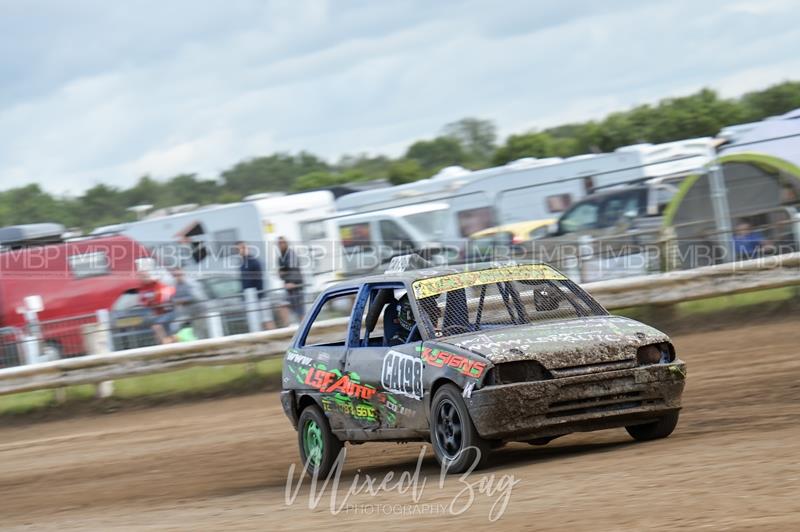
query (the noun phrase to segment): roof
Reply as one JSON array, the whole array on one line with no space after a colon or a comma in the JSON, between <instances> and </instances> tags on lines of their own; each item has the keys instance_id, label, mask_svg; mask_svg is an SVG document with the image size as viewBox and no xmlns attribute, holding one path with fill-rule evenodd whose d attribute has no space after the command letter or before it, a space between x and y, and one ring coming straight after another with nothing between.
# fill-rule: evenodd
<instances>
[{"instance_id":1,"label":"roof","mask_svg":"<svg viewBox=\"0 0 800 532\"><path fill-rule=\"evenodd\" d=\"M353 278L336 284L331 288L336 289L354 287L371 283L400 283L407 284L422 280L469 272L475 272L487 270L501 270L511 268L541 268L549 270L558 275L559 280L566 278L553 267L543 262L511 262L507 263L487 262L480 263L470 263L455 265L438 266L379 274Z\"/></svg>"},{"instance_id":2,"label":"roof","mask_svg":"<svg viewBox=\"0 0 800 532\"><path fill-rule=\"evenodd\" d=\"M55 223L36 223L20 225L10 226L0 228L0 244L7 246L23 246L27 244L39 242L50 243L61 242L61 236L66 230L63 225Z\"/></svg>"},{"instance_id":3,"label":"roof","mask_svg":"<svg viewBox=\"0 0 800 532\"><path fill-rule=\"evenodd\" d=\"M722 155L744 152L756 152L774 156L800 166L800 108L781 115L757 122L726 127L720 132L720 136L730 140L732 144L724 145L719 149Z\"/></svg>"},{"instance_id":4,"label":"roof","mask_svg":"<svg viewBox=\"0 0 800 532\"><path fill-rule=\"evenodd\" d=\"M432 202L430 203L421 203L364 212L339 212L338 220L342 223L359 221L366 219L371 219L377 216L388 216L401 218L417 214L438 211L449 210L450 204L443 202Z\"/></svg>"}]
</instances>

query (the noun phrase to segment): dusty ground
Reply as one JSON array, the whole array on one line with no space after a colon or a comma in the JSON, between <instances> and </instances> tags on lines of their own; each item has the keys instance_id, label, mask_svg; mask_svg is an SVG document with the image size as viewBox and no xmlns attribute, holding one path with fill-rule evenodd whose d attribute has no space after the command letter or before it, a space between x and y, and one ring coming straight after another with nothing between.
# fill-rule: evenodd
<instances>
[{"instance_id":1,"label":"dusty ground","mask_svg":"<svg viewBox=\"0 0 800 532\"><path fill-rule=\"evenodd\" d=\"M309 487L304 484L292 506L284 502L288 467L297 457L295 434L280 410L276 393L251 396L0 429L0 527L24 529L292 529L461 528L484 527L500 493L482 494L475 485L473 504L460 515L451 515L465 503L470 490L456 478L438 486L438 470L429 453L423 462L421 483L426 480L415 504L412 492L352 495L339 515L332 515L330 490L326 491L315 509L309 509ZM540 448L514 444L496 452L491 467L467 481L515 481L505 513L495 527L538 530L560 528L600 530L705 527L713 529L796 529L800 524L800 355L798 321L787 321L779 324L676 337L679 354L690 364L684 411L678 429L668 440L634 444L623 429L567 437ZM380 480L390 471L413 471L421 444L351 446L336 505L340 505L358 469Z\"/></svg>"}]
</instances>

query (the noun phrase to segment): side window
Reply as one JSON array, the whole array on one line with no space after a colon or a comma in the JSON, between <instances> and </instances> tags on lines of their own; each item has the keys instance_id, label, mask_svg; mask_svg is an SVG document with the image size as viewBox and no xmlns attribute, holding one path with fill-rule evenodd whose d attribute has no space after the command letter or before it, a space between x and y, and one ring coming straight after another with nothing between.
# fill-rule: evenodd
<instances>
[{"instance_id":1,"label":"side window","mask_svg":"<svg viewBox=\"0 0 800 532\"><path fill-rule=\"evenodd\" d=\"M352 251L372 247L371 234L369 222L342 225L339 230L342 246L347 250Z\"/></svg>"},{"instance_id":2,"label":"side window","mask_svg":"<svg viewBox=\"0 0 800 532\"><path fill-rule=\"evenodd\" d=\"M570 207L572 203L572 199L571 194L567 193L562 193L564 194L559 194L548 196L546 200L548 211L552 213L557 213L565 211Z\"/></svg>"},{"instance_id":3,"label":"side window","mask_svg":"<svg viewBox=\"0 0 800 532\"><path fill-rule=\"evenodd\" d=\"M300 229L302 240L306 242L316 240L322 240L326 238L326 230L324 221L311 221L309 222L302 222L300 225Z\"/></svg>"},{"instance_id":4,"label":"side window","mask_svg":"<svg viewBox=\"0 0 800 532\"><path fill-rule=\"evenodd\" d=\"M416 322L415 315L411 309L405 289L401 284L394 287L387 287L375 288L370 291L368 302L364 310L359 337L355 345L363 347L390 346L406 343Z\"/></svg>"},{"instance_id":5,"label":"side window","mask_svg":"<svg viewBox=\"0 0 800 532\"><path fill-rule=\"evenodd\" d=\"M382 241L383 244L390 247L396 251L402 251L410 249L414 247L411 237L393 220L380 220L379 225Z\"/></svg>"},{"instance_id":6,"label":"side window","mask_svg":"<svg viewBox=\"0 0 800 532\"><path fill-rule=\"evenodd\" d=\"M577 205L564 215L559 223L560 227L560 232L565 233L569 233L594 228L597 226L598 218L598 205L592 202L582 203Z\"/></svg>"},{"instance_id":7,"label":"side window","mask_svg":"<svg viewBox=\"0 0 800 532\"><path fill-rule=\"evenodd\" d=\"M330 319L350 316L352 312L357 293L356 291L348 292L334 294L328 297L320 304L318 311L309 325L305 337L300 341L300 346L345 346L345 341L342 337L341 327L331 329L325 327L323 322Z\"/></svg>"},{"instance_id":8,"label":"side window","mask_svg":"<svg viewBox=\"0 0 800 532\"><path fill-rule=\"evenodd\" d=\"M75 278L79 279L98 276L106 275L110 273L110 263L106 252L90 252L83 254L70 256L68 259L70 269Z\"/></svg>"},{"instance_id":9,"label":"side window","mask_svg":"<svg viewBox=\"0 0 800 532\"><path fill-rule=\"evenodd\" d=\"M490 227L494 226L494 215L492 207L482 207L478 208L460 210L457 214L460 234L462 237L466 237L477 232Z\"/></svg>"},{"instance_id":10,"label":"side window","mask_svg":"<svg viewBox=\"0 0 800 532\"><path fill-rule=\"evenodd\" d=\"M613 196L609 198L603 203L602 212L599 218L598 227L611 227L619 223L626 216L635 217L640 214L639 194L625 194L618 196Z\"/></svg>"},{"instance_id":11,"label":"side window","mask_svg":"<svg viewBox=\"0 0 800 532\"><path fill-rule=\"evenodd\" d=\"M213 249L218 257L231 257L236 255L236 247L235 243L240 240L237 229L232 228L230 229L215 231L213 234Z\"/></svg>"},{"instance_id":12,"label":"side window","mask_svg":"<svg viewBox=\"0 0 800 532\"><path fill-rule=\"evenodd\" d=\"M663 214L663 211L672 199L677 194L677 188L668 185L657 186L653 191L656 211L648 214L657 215Z\"/></svg>"}]
</instances>

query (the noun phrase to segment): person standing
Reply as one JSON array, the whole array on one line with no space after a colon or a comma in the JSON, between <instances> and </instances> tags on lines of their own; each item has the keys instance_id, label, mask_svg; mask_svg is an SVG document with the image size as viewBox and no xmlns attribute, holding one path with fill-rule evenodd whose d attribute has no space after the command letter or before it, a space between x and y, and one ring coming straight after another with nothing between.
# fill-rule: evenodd
<instances>
[{"instance_id":1,"label":"person standing","mask_svg":"<svg viewBox=\"0 0 800 532\"><path fill-rule=\"evenodd\" d=\"M241 285L241 289L243 293L248 289L252 288L256 290L260 302L264 296L263 285L263 268L261 262L251 254L249 245L241 240L236 243L237 251L241 258L240 273ZM263 325L267 329L275 329L275 324L271 309L262 300L261 305Z\"/></svg>"},{"instance_id":2,"label":"person standing","mask_svg":"<svg viewBox=\"0 0 800 532\"><path fill-rule=\"evenodd\" d=\"M285 237L280 236L277 241L280 254L278 259L279 263L279 276L284 283L284 287L287 293L290 307L299 323L302 319L305 312L303 286L303 278L298 259L293 250L289 247L288 242Z\"/></svg>"}]
</instances>

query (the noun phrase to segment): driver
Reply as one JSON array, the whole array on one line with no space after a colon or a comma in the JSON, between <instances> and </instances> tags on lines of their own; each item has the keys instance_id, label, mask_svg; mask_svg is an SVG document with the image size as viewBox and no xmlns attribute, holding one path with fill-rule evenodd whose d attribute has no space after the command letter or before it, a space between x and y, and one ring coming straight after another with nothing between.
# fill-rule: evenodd
<instances>
[{"instance_id":1,"label":"driver","mask_svg":"<svg viewBox=\"0 0 800 532\"><path fill-rule=\"evenodd\" d=\"M396 302L391 304L396 305L396 312L397 316L394 320L395 326L395 332L388 342L392 346L407 343L410 335L416 324L416 320L407 294L405 294Z\"/></svg>"}]
</instances>

